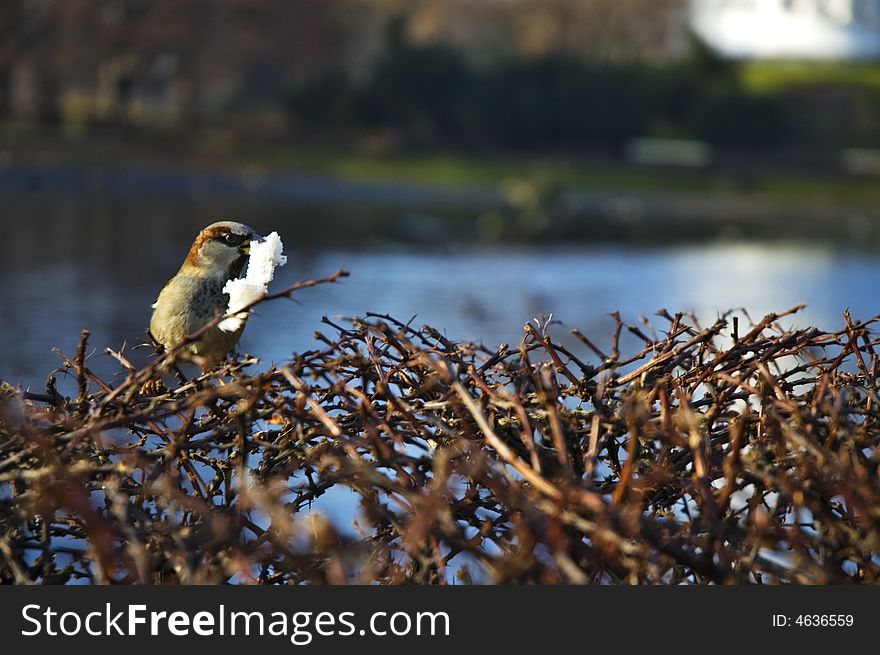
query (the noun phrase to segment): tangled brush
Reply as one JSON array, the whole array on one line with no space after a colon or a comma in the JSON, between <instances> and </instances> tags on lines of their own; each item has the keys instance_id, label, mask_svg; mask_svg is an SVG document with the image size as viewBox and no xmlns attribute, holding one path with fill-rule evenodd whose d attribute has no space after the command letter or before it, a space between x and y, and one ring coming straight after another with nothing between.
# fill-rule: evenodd
<instances>
[{"instance_id":1,"label":"tangled brush","mask_svg":"<svg viewBox=\"0 0 880 655\"><path fill-rule=\"evenodd\" d=\"M0 581L10 583L420 583L594 583L607 584L756 583L880 583L880 404L874 323L845 318L840 332L784 328L779 322L795 309L754 322L733 313L704 328L692 315L659 313L658 337L650 325L626 326L619 318L607 353L574 329L579 348L562 346L549 319L529 323L518 348L455 342L429 326L417 327L380 315L325 322L314 348L281 365L251 373L255 361L240 358L202 377L168 383L176 350L139 370L118 352L123 378L111 384L94 376L85 357L87 333L65 367L78 384L76 397L62 397L51 377L45 395L6 386L0 392ZM359 501L349 521L327 518L321 502L334 495ZM621 354L622 334L641 343L630 355ZM341 273L269 296L336 280ZM150 381L161 392L145 396Z\"/></svg>"}]
</instances>

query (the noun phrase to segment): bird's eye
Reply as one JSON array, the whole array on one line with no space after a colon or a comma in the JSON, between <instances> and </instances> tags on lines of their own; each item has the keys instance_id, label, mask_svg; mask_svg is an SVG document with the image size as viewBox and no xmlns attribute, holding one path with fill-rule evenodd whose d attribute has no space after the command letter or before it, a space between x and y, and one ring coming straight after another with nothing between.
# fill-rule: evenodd
<instances>
[{"instance_id":1,"label":"bird's eye","mask_svg":"<svg viewBox=\"0 0 880 655\"><path fill-rule=\"evenodd\" d=\"M240 235L230 234L232 233L223 235L223 239L225 243L231 246L237 246L241 244L245 238Z\"/></svg>"}]
</instances>

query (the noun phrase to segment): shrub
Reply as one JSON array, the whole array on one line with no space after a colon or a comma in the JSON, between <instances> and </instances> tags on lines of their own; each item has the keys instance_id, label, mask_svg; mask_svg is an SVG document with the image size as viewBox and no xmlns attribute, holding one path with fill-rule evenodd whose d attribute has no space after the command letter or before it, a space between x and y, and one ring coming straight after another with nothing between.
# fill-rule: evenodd
<instances>
[{"instance_id":1,"label":"shrub","mask_svg":"<svg viewBox=\"0 0 880 655\"><path fill-rule=\"evenodd\" d=\"M509 583L831 583L880 581L880 506L876 336L871 330L877 320L846 323L839 332L782 329L777 321L796 309L764 318L740 333L737 317L725 316L707 328L686 315L661 312L662 338L619 321L607 353L575 330L584 353L568 350L552 337L549 319L528 323L519 346L494 348L453 341L428 326L416 328L387 316L370 315L341 325L325 319L328 332L317 334L317 348L276 367L249 373L250 360L234 360L207 375L160 390L161 370L173 370L176 352L166 353L139 371L117 352L125 378L111 385L88 371L85 333L77 355L64 363L77 382L75 398L61 397L52 377L45 395L4 387L0 404L0 581L18 583L114 582L413 583L476 582ZM320 515L321 497L342 489L359 498L355 532ZM620 353L625 333L642 343L630 355Z\"/></svg>"}]
</instances>

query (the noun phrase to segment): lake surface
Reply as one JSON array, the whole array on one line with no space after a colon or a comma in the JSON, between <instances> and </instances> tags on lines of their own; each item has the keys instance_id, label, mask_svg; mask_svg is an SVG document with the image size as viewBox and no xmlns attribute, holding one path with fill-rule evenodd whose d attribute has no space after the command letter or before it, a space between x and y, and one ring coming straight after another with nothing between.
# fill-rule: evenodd
<instances>
[{"instance_id":1,"label":"lake surface","mask_svg":"<svg viewBox=\"0 0 880 655\"><path fill-rule=\"evenodd\" d=\"M867 318L880 312L880 256L813 245L722 242L656 249L590 244L498 245L437 240L417 244L397 242L393 233L366 242L338 233L338 240L320 230L324 215L299 207L237 207L231 216L213 202L172 203L131 197L107 203L86 197L38 194L9 200L2 220L4 255L0 260L0 379L41 389L48 373L61 362L52 347L73 355L81 328L89 328L95 353L89 363L100 374L118 369L102 349L141 342L157 292L178 267L198 229L216 219L237 218L264 232L279 231L291 261L277 273L274 289L344 267L352 273L342 284L306 290L297 296L300 305L283 300L262 307L250 321L240 347L270 363L286 360L292 352L312 348L314 330L330 330L321 324L321 316L355 316L370 311L433 325L455 339L481 340L488 345L520 340L524 323L542 313L564 322L554 333L565 342L569 328L577 327L604 345L613 324L607 313L618 309L628 322L666 307L671 312L693 310L708 324L723 310L744 306L756 320L769 311L780 311L804 302L809 308L790 323L831 328L841 324L841 313L848 307L855 317ZM397 209L394 225L422 220L417 214L402 217ZM146 351L132 355L141 362ZM382 234L381 216L375 230Z\"/></svg>"},{"instance_id":2,"label":"lake surface","mask_svg":"<svg viewBox=\"0 0 880 655\"><path fill-rule=\"evenodd\" d=\"M707 324L729 308L745 307L754 319L806 302L809 308L788 323L833 328L841 325L841 313L849 307L855 317L867 318L880 312L880 256L818 245L718 242L678 247L641 248L576 241L563 244L507 245L465 242L437 226L439 220L399 209L339 215L346 210L289 206L236 205L203 198L191 203L138 197L115 198L49 193L6 197L0 267L0 379L41 390L47 376L61 361L53 346L73 356L81 328L92 331L90 367L104 378L120 368L103 350L143 342L156 294L177 270L198 230L212 221L236 217L263 233L280 232L290 263L276 272L275 289L299 280L323 276L345 266L352 274L340 284L308 289L297 295L299 305L282 299L261 307L246 328L240 348L269 362L282 362L294 352L313 348L315 330L331 331L321 323L322 316L358 316L370 311L433 325L453 338L514 345L521 337L523 324L542 313L564 322L551 333L576 351L581 347L568 336L568 328L577 327L606 349L614 322L607 314L618 309L629 323L659 310L694 311ZM358 496L343 487L335 487L313 506L346 532L358 510ZM63 393L74 394L73 380L58 380ZM144 363L149 351L128 352L135 363Z\"/></svg>"}]
</instances>

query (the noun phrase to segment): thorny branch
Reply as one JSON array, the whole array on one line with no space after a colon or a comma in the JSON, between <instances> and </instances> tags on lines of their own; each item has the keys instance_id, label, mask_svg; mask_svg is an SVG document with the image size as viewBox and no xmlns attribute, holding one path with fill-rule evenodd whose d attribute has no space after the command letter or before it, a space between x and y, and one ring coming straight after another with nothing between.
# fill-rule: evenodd
<instances>
[{"instance_id":1,"label":"thorny branch","mask_svg":"<svg viewBox=\"0 0 880 655\"><path fill-rule=\"evenodd\" d=\"M876 318L861 323L847 316L840 332L783 328L779 322L798 306L741 329L741 316L726 315L705 329L691 315L659 313L661 325L627 326L617 314L609 350L601 349L577 330L571 331L584 352L555 340L548 320L527 325L518 349L452 341L433 328L378 315L326 323L331 332L315 334L318 347L274 368L252 373L253 360L231 361L211 373L150 396L145 383L167 377L177 352L164 353L140 371L114 350L125 379L111 386L87 369L85 330L75 359L64 362L76 379L75 399L63 398L52 380L45 394L29 394L5 384L0 391L0 583L69 583L80 579L100 583L474 583L880 583L880 399L877 392ZM328 495L360 501L353 523L325 517ZM292 286L272 298L342 277L340 273ZM637 351L623 355L627 334L636 335Z\"/></svg>"}]
</instances>

